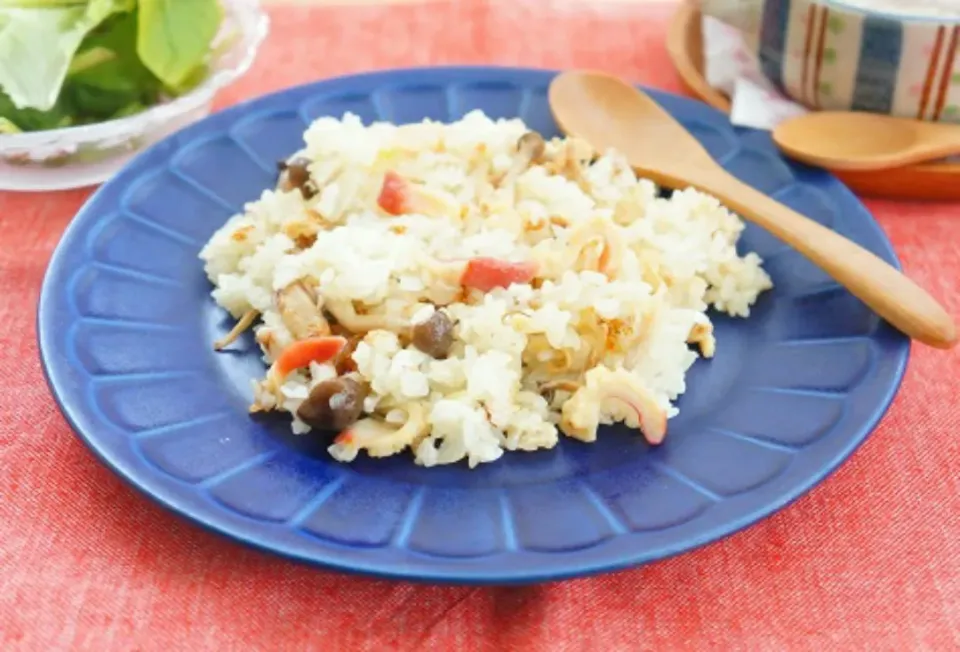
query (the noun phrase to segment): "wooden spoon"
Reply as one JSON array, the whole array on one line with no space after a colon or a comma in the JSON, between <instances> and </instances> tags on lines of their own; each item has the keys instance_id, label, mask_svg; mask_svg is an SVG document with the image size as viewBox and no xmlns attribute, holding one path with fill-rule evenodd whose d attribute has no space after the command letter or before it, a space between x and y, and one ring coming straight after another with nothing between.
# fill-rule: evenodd
<instances>
[{"instance_id":1,"label":"wooden spoon","mask_svg":"<svg viewBox=\"0 0 960 652\"><path fill-rule=\"evenodd\" d=\"M943 307L925 291L886 262L832 230L790 209L742 182L719 166L693 136L650 97L622 80L601 73L572 71L560 74L552 82L549 91L549 102L556 121L565 133L582 138L601 152L613 147L623 153L638 172L664 187L677 188L691 186L714 196L745 218L757 224L807 257L891 324L913 339L944 349L952 347L957 339L955 325Z\"/></svg>"},{"instance_id":2,"label":"wooden spoon","mask_svg":"<svg viewBox=\"0 0 960 652\"><path fill-rule=\"evenodd\" d=\"M888 169L933 160L960 153L960 126L928 122L860 112L827 111L811 113L784 121L773 130L773 139L782 150L793 158L811 164L837 170L873 170Z\"/></svg>"}]
</instances>

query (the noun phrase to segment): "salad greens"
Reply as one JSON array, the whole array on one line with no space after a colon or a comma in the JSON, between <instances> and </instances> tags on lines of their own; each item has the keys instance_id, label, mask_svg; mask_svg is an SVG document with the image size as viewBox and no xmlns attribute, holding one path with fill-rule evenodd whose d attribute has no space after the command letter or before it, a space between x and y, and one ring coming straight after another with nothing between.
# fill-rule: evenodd
<instances>
[{"instance_id":1,"label":"salad greens","mask_svg":"<svg viewBox=\"0 0 960 652\"><path fill-rule=\"evenodd\" d=\"M0 134L32 131L99 122L136 113L169 96L176 96L189 90L205 76L212 43L224 16L219 0L0 0Z\"/></svg>"}]
</instances>

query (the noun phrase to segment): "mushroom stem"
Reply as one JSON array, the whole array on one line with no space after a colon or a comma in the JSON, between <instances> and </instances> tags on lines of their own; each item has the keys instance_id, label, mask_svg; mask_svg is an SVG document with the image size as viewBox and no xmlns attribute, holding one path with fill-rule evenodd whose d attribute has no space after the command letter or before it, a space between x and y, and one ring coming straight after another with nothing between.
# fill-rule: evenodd
<instances>
[{"instance_id":1,"label":"mushroom stem","mask_svg":"<svg viewBox=\"0 0 960 652\"><path fill-rule=\"evenodd\" d=\"M244 332L250 327L259 315L259 311L252 309L244 313L231 330L223 337L214 342L214 350L219 351L225 348L234 342Z\"/></svg>"},{"instance_id":2,"label":"mushroom stem","mask_svg":"<svg viewBox=\"0 0 960 652\"><path fill-rule=\"evenodd\" d=\"M517 144L517 155L511 167L499 180L495 185L502 187L514 181L536 161L543 156L545 149L545 142L542 136L534 131L529 131L519 138Z\"/></svg>"},{"instance_id":3,"label":"mushroom stem","mask_svg":"<svg viewBox=\"0 0 960 652\"><path fill-rule=\"evenodd\" d=\"M409 326L405 323L400 323L394 319L379 315L368 315L358 314L351 301L341 300L327 301L326 308L342 327L355 334L361 334L376 330L384 330L403 335L409 335Z\"/></svg>"}]
</instances>

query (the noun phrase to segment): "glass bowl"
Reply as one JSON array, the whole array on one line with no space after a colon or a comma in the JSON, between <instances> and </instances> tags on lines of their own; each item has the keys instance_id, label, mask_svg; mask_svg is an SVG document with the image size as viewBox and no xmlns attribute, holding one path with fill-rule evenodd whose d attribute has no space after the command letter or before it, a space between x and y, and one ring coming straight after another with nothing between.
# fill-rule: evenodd
<instances>
[{"instance_id":1,"label":"glass bowl","mask_svg":"<svg viewBox=\"0 0 960 652\"><path fill-rule=\"evenodd\" d=\"M139 151L177 130L209 114L217 92L233 82L248 71L269 28L269 23L257 0L223 0L224 22L213 44L215 54L211 63L211 74L198 86L188 93L135 115L105 122L75 127L0 136L0 190L31 191L57 190L95 185L105 181Z\"/></svg>"}]
</instances>

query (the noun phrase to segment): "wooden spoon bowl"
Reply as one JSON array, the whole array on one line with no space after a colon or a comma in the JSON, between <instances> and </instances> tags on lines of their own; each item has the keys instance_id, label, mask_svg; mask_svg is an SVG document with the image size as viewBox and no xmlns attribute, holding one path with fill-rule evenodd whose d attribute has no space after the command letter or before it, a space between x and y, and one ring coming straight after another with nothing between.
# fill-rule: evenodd
<instances>
[{"instance_id":1,"label":"wooden spoon bowl","mask_svg":"<svg viewBox=\"0 0 960 652\"><path fill-rule=\"evenodd\" d=\"M773 139L781 150L797 160L835 170L883 170L960 153L960 126L899 118L878 114L843 111L819 111L792 118L778 125L773 131Z\"/></svg>"}]
</instances>

